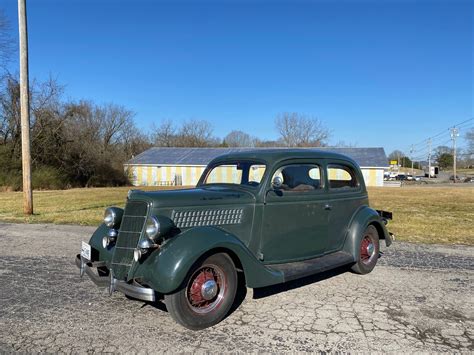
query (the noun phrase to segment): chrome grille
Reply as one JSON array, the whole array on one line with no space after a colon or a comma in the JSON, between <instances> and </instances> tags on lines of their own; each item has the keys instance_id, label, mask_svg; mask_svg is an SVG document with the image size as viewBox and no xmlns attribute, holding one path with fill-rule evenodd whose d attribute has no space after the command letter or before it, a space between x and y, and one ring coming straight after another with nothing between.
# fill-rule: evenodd
<instances>
[{"instance_id":1,"label":"chrome grille","mask_svg":"<svg viewBox=\"0 0 474 355\"><path fill-rule=\"evenodd\" d=\"M138 243L146 220L148 207L146 202L138 201L129 201L126 205L119 232L114 250L114 254L112 260L112 270L116 278L121 279L126 279L133 262L133 252Z\"/></svg>"}]
</instances>

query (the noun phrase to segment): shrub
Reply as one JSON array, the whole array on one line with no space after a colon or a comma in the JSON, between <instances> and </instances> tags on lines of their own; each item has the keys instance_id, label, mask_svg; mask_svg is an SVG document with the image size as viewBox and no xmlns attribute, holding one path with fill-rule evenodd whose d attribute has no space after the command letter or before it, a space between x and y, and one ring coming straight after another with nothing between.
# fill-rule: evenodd
<instances>
[{"instance_id":1,"label":"shrub","mask_svg":"<svg viewBox=\"0 0 474 355\"><path fill-rule=\"evenodd\" d=\"M32 183L33 189L65 189L67 181L65 177L61 174L59 170L53 167L49 166L41 166L32 170Z\"/></svg>"},{"instance_id":2,"label":"shrub","mask_svg":"<svg viewBox=\"0 0 474 355\"><path fill-rule=\"evenodd\" d=\"M22 175L21 170L1 170L0 173L0 184L1 190L6 191L17 191L21 190L22 186Z\"/></svg>"}]
</instances>

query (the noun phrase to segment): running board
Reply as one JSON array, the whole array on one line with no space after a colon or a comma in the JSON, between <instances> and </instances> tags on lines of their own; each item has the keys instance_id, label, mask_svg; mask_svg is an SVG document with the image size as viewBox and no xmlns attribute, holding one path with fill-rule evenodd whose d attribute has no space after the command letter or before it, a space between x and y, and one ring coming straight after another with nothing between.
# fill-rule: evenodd
<instances>
[{"instance_id":1,"label":"running board","mask_svg":"<svg viewBox=\"0 0 474 355\"><path fill-rule=\"evenodd\" d=\"M268 268L281 272L283 275L285 282L304 277L352 263L354 262L353 256L346 252L340 251L334 253L328 254L317 258L296 262L281 264L275 264L267 265Z\"/></svg>"}]
</instances>

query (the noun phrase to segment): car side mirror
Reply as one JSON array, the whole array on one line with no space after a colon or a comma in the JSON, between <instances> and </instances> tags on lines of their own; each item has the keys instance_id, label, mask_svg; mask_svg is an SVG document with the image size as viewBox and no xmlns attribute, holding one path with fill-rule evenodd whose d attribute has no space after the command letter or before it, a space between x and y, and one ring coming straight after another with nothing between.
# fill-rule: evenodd
<instances>
[{"instance_id":1,"label":"car side mirror","mask_svg":"<svg viewBox=\"0 0 474 355\"><path fill-rule=\"evenodd\" d=\"M282 187L283 181L282 177L278 176L275 176L272 181L272 188L276 190L280 189Z\"/></svg>"}]
</instances>

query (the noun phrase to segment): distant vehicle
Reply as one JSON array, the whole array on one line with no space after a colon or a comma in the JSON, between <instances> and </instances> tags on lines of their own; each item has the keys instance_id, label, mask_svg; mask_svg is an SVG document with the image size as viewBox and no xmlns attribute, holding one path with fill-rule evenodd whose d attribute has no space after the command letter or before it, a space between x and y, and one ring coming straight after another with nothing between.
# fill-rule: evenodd
<instances>
[{"instance_id":1,"label":"distant vehicle","mask_svg":"<svg viewBox=\"0 0 474 355\"><path fill-rule=\"evenodd\" d=\"M456 176L452 175L449 177L450 182L451 181L455 181L453 180L460 181L461 181L461 179L457 174Z\"/></svg>"},{"instance_id":2,"label":"distant vehicle","mask_svg":"<svg viewBox=\"0 0 474 355\"><path fill-rule=\"evenodd\" d=\"M464 180L465 183L474 183L474 177L466 177Z\"/></svg>"},{"instance_id":3,"label":"distant vehicle","mask_svg":"<svg viewBox=\"0 0 474 355\"><path fill-rule=\"evenodd\" d=\"M429 169L425 169L425 177L437 178L437 177L439 173L439 167L437 166L431 166L431 170L429 172Z\"/></svg>"},{"instance_id":4,"label":"distant vehicle","mask_svg":"<svg viewBox=\"0 0 474 355\"><path fill-rule=\"evenodd\" d=\"M395 179L400 181L404 181L408 180L408 179L407 175L403 174L398 174L395 178Z\"/></svg>"},{"instance_id":5,"label":"distant vehicle","mask_svg":"<svg viewBox=\"0 0 474 355\"><path fill-rule=\"evenodd\" d=\"M408 174L406 176L406 180L410 181L414 181L416 179L412 176L414 175Z\"/></svg>"},{"instance_id":6,"label":"distant vehicle","mask_svg":"<svg viewBox=\"0 0 474 355\"><path fill-rule=\"evenodd\" d=\"M385 172L384 175L384 180L387 181L391 181L396 179L397 173L395 172Z\"/></svg>"}]
</instances>

